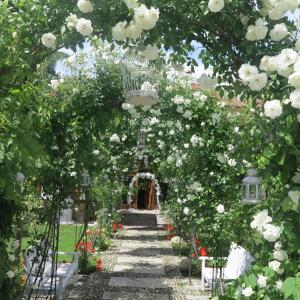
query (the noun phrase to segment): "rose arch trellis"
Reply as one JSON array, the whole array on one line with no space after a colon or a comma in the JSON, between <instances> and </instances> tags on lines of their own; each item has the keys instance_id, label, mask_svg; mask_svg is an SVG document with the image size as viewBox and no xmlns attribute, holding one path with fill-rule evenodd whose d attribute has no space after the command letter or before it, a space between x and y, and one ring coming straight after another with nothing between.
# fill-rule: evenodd
<instances>
[{"instance_id":1,"label":"rose arch trellis","mask_svg":"<svg viewBox=\"0 0 300 300\"><path fill-rule=\"evenodd\" d=\"M148 172L139 172L133 177L129 185L129 189L127 202L131 208L131 200L132 192L131 192L134 186L134 183L139 179L148 179L154 181L155 185L156 195L157 205L159 210L160 208L159 196L161 195L161 189L158 181L155 176L152 173Z\"/></svg>"}]
</instances>

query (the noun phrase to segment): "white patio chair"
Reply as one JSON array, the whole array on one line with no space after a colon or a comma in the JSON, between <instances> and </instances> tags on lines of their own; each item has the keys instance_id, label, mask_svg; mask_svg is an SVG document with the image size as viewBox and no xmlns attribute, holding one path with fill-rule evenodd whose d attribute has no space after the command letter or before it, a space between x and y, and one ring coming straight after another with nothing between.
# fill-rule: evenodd
<instances>
[{"instance_id":1,"label":"white patio chair","mask_svg":"<svg viewBox=\"0 0 300 300\"><path fill-rule=\"evenodd\" d=\"M226 260L226 264L224 268L220 270L215 268L207 267L205 265L207 260L213 260L217 258L211 257L207 257L202 256L198 258L201 262L201 268L202 272L201 279L201 288L203 291L207 285L210 290L220 277L222 280L227 281L233 280L237 278L242 275L249 270L254 259L248 251L234 243L231 244L231 245L229 254L227 258L221 258Z\"/></svg>"},{"instance_id":2,"label":"white patio chair","mask_svg":"<svg viewBox=\"0 0 300 300\"><path fill-rule=\"evenodd\" d=\"M61 300L63 293L65 289L72 277L78 274L78 260L80 253L78 252L57 252L58 255L70 255L74 256L73 262L69 263L58 263L56 273L52 275L53 270L55 270L55 265L53 269L52 258L52 253L51 248L47 254L47 259L43 267L42 273L39 269L42 262L42 256L37 254L36 249L32 247L23 254L24 260L24 264L25 272L27 276L27 284L25 293L29 293L31 289L33 295L41 295L46 296L50 294L54 294L54 288L56 284L56 299Z\"/></svg>"}]
</instances>

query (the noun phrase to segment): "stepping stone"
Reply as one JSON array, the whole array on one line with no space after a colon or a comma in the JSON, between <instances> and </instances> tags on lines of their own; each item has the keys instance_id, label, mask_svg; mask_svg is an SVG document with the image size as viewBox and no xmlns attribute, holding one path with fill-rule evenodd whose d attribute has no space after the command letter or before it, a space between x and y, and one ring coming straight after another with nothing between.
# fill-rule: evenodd
<instances>
[{"instance_id":1,"label":"stepping stone","mask_svg":"<svg viewBox=\"0 0 300 300\"><path fill-rule=\"evenodd\" d=\"M120 277L111 277L108 285L112 287L120 287L135 288L156 289L167 289L169 288L167 282L162 278L140 278Z\"/></svg>"},{"instance_id":2,"label":"stepping stone","mask_svg":"<svg viewBox=\"0 0 300 300\"><path fill-rule=\"evenodd\" d=\"M136 241L130 241L124 240L121 245L121 248L136 248L134 249L141 248L157 248L159 247L158 243L154 242Z\"/></svg>"},{"instance_id":3,"label":"stepping stone","mask_svg":"<svg viewBox=\"0 0 300 300\"><path fill-rule=\"evenodd\" d=\"M209 300L210 297L208 296L192 295L187 295L186 298L186 300Z\"/></svg>"},{"instance_id":4,"label":"stepping stone","mask_svg":"<svg viewBox=\"0 0 300 300\"><path fill-rule=\"evenodd\" d=\"M115 265L113 272L127 273L140 274L146 274L163 275L165 274L163 266L139 266L131 265L127 264L129 265Z\"/></svg>"},{"instance_id":5,"label":"stepping stone","mask_svg":"<svg viewBox=\"0 0 300 300\"><path fill-rule=\"evenodd\" d=\"M140 264L161 265L161 266L163 265L163 261L161 257L139 257L123 256L119 256L117 259L117 264L131 264L135 265Z\"/></svg>"},{"instance_id":6,"label":"stepping stone","mask_svg":"<svg viewBox=\"0 0 300 300\"><path fill-rule=\"evenodd\" d=\"M104 292L102 299L105 300L133 300L131 299L140 300L168 300L170 299L168 294L151 294L137 293L133 293L129 294L128 292L106 292L108 291Z\"/></svg>"},{"instance_id":7,"label":"stepping stone","mask_svg":"<svg viewBox=\"0 0 300 300\"><path fill-rule=\"evenodd\" d=\"M160 255L160 249L153 249L143 248L145 249L139 248L124 248L119 251L119 253L122 255L139 256L152 256L156 257Z\"/></svg>"}]
</instances>

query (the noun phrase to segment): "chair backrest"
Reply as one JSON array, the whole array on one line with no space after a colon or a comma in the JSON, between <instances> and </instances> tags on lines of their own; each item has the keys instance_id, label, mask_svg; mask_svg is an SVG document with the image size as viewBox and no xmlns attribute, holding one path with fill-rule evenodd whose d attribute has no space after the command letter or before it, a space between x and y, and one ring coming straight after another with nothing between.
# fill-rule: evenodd
<instances>
[{"instance_id":1,"label":"chair backrest","mask_svg":"<svg viewBox=\"0 0 300 300\"><path fill-rule=\"evenodd\" d=\"M249 252L242 247L232 242L231 246L227 261L227 263L224 269L224 277L227 279L235 279L237 278L249 270L254 259Z\"/></svg>"},{"instance_id":2,"label":"chair backrest","mask_svg":"<svg viewBox=\"0 0 300 300\"><path fill-rule=\"evenodd\" d=\"M48 253L43 253L43 250L38 250L38 248L34 246L32 246L23 254L25 271L29 277L29 281L30 281L30 277L33 277L30 275L37 276L38 271L40 274L38 276L43 277L41 273L44 268L44 272L48 272L51 270L52 266L52 251L50 247L47 252Z\"/></svg>"}]
</instances>

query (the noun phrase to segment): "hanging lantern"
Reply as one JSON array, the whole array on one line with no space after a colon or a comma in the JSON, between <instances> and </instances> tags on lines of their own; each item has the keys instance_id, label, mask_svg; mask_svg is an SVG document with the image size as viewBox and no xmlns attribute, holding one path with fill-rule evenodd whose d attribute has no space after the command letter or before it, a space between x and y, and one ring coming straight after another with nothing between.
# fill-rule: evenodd
<instances>
[{"instance_id":1,"label":"hanging lantern","mask_svg":"<svg viewBox=\"0 0 300 300\"><path fill-rule=\"evenodd\" d=\"M83 182L83 186L87 186L86 187L90 185L91 183L91 179L89 174L87 170L84 170L82 173Z\"/></svg>"},{"instance_id":2,"label":"hanging lantern","mask_svg":"<svg viewBox=\"0 0 300 300\"><path fill-rule=\"evenodd\" d=\"M125 54L121 62L122 71L123 79L123 91L125 99L127 103L138 106L150 106L158 102L159 76L159 66L157 62L150 60L142 56L138 52L138 48L134 49L129 49Z\"/></svg>"},{"instance_id":3,"label":"hanging lantern","mask_svg":"<svg viewBox=\"0 0 300 300\"><path fill-rule=\"evenodd\" d=\"M23 192L24 188L25 175L23 173L19 172L17 172L16 176L15 180L16 178L16 181L20 188L20 191Z\"/></svg>"},{"instance_id":4,"label":"hanging lantern","mask_svg":"<svg viewBox=\"0 0 300 300\"><path fill-rule=\"evenodd\" d=\"M141 150L145 149L145 144L146 134L144 129L141 129L139 133L138 142L138 149L142 149Z\"/></svg>"},{"instance_id":5,"label":"hanging lantern","mask_svg":"<svg viewBox=\"0 0 300 300\"><path fill-rule=\"evenodd\" d=\"M252 168L247 170L247 175L242 181L242 202L246 204L255 204L259 202L265 198L265 192L263 189L261 184L262 180L260 177L257 177L257 170Z\"/></svg>"}]
</instances>

